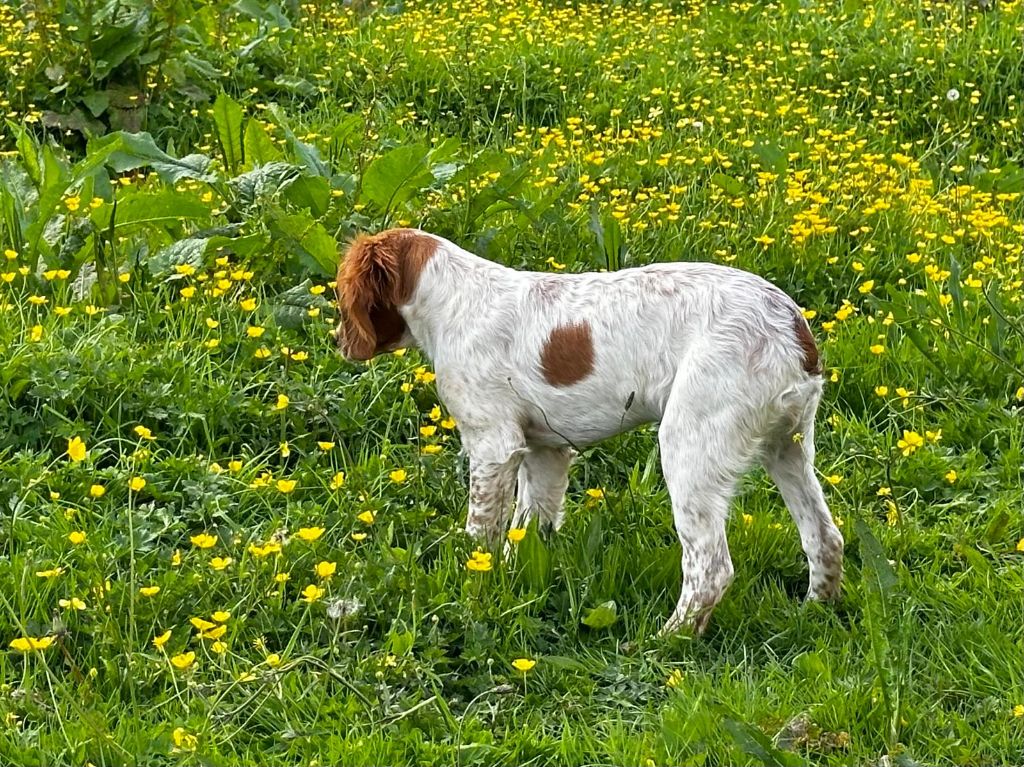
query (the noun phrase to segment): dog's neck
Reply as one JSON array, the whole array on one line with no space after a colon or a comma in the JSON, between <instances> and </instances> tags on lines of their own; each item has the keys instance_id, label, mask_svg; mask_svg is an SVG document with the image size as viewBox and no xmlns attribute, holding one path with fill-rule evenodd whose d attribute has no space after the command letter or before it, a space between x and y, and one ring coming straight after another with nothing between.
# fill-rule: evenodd
<instances>
[{"instance_id":1,"label":"dog's neck","mask_svg":"<svg viewBox=\"0 0 1024 767\"><path fill-rule=\"evenodd\" d=\"M492 344L503 329L512 330L506 320L515 307L514 297L521 294L521 288L528 280L526 274L481 258L445 240L441 240L437 250L424 270L411 302L399 308L415 345L439 367L451 361L461 361L481 353L481 344Z\"/></svg>"}]
</instances>

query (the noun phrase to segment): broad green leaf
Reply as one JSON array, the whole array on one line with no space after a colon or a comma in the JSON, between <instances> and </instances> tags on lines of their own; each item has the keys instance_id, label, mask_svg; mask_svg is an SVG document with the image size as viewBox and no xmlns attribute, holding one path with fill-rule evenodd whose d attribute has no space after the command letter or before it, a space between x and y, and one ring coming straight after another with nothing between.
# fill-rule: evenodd
<instances>
[{"instance_id":1,"label":"broad green leaf","mask_svg":"<svg viewBox=\"0 0 1024 767\"><path fill-rule=\"evenodd\" d=\"M286 188L284 195L288 200L297 206L310 210L314 217L318 218L324 215L329 207L331 191L330 183L327 178L316 176L303 176L298 178Z\"/></svg>"},{"instance_id":2,"label":"broad green leaf","mask_svg":"<svg viewBox=\"0 0 1024 767\"><path fill-rule=\"evenodd\" d=\"M336 275L339 258L337 243L321 224L313 219L306 213L278 217L271 225L272 234L285 244L286 248L296 256L305 269L320 276L332 276Z\"/></svg>"},{"instance_id":3,"label":"broad green leaf","mask_svg":"<svg viewBox=\"0 0 1024 767\"><path fill-rule=\"evenodd\" d=\"M173 243L159 250L149 258L146 264L148 269L153 276L162 277L170 274L175 266L187 264L197 269L202 267L208 240L202 237L191 237Z\"/></svg>"},{"instance_id":4,"label":"broad green leaf","mask_svg":"<svg viewBox=\"0 0 1024 767\"><path fill-rule=\"evenodd\" d=\"M864 520L857 518L854 522L854 528L857 534L860 545L861 558L864 564L864 575L866 579L884 598L898 585L898 578L887 558L881 545Z\"/></svg>"},{"instance_id":5,"label":"broad green leaf","mask_svg":"<svg viewBox=\"0 0 1024 767\"><path fill-rule=\"evenodd\" d=\"M259 166L228 181L228 185L234 194L234 204L246 208L270 199L281 193L290 185L300 178L301 170L299 166L283 162L272 162Z\"/></svg>"},{"instance_id":6,"label":"broad green leaf","mask_svg":"<svg viewBox=\"0 0 1024 767\"><path fill-rule=\"evenodd\" d=\"M535 526L532 526L527 535L517 546L517 555L520 575L529 589L536 593L543 593L551 583L551 555L545 543L537 533Z\"/></svg>"},{"instance_id":7,"label":"broad green leaf","mask_svg":"<svg viewBox=\"0 0 1024 767\"><path fill-rule=\"evenodd\" d=\"M112 206L103 206L95 211L92 216L94 223L102 229L106 229L110 223L111 215L115 215L114 224L116 229L137 225L155 224L160 225L173 224L185 219L202 219L210 217L210 206L200 201L196 195L178 191L168 188L162 188L155 193L138 193L127 195L119 201L115 213Z\"/></svg>"},{"instance_id":8,"label":"broad green leaf","mask_svg":"<svg viewBox=\"0 0 1024 767\"><path fill-rule=\"evenodd\" d=\"M409 199L433 180L428 164L428 150L423 145L413 144L395 148L372 161L363 174L361 190L361 198L368 201L385 213Z\"/></svg>"},{"instance_id":9,"label":"broad green leaf","mask_svg":"<svg viewBox=\"0 0 1024 767\"><path fill-rule=\"evenodd\" d=\"M7 120L8 127L15 136L17 149L21 158L24 168L32 182L39 189L42 185L42 174L38 157L38 149L35 142L29 133L23 127Z\"/></svg>"},{"instance_id":10,"label":"broad green leaf","mask_svg":"<svg viewBox=\"0 0 1024 767\"><path fill-rule=\"evenodd\" d=\"M582 623L591 628L596 629L602 629L612 626L618 619L616 602L612 599L589 610L582 620Z\"/></svg>"},{"instance_id":11,"label":"broad green leaf","mask_svg":"<svg viewBox=\"0 0 1024 767\"><path fill-rule=\"evenodd\" d=\"M753 149L764 169L779 174L785 172L787 165L787 155L778 145L761 142L755 145Z\"/></svg>"},{"instance_id":12,"label":"broad green leaf","mask_svg":"<svg viewBox=\"0 0 1024 767\"><path fill-rule=\"evenodd\" d=\"M744 186L739 180L723 173L716 173L711 176L711 183L733 196L740 196L744 194Z\"/></svg>"},{"instance_id":13,"label":"broad green leaf","mask_svg":"<svg viewBox=\"0 0 1024 767\"><path fill-rule=\"evenodd\" d=\"M243 147L246 166L250 168L255 166L267 164L281 159L282 154L270 138L262 124L258 120L250 118L245 125Z\"/></svg>"},{"instance_id":14,"label":"broad green leaf","mask_svg":"<svg viewBox=\"0 0 1024 767\"><path fill-rule=\"evenodd\" d=\"M221 92L215 101L213 108L217 137L226 170L232 174L236 173L242 164L243 160L243 113L241 107L225 93Z\"/></svg>"}]
</instances>

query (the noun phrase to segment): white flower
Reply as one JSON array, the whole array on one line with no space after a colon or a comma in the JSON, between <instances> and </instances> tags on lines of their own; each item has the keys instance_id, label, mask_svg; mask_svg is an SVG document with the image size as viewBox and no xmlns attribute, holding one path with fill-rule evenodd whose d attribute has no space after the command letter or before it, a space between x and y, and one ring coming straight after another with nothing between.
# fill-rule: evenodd
<instances>
[{"instance_id":1,"label":"white flower","mask_svg":"<svg viewBox=\"0 0 1024 767\"><path fill-rule=\"evenodd\" d=\"M693 128L698 131L702 131L704 127L703 121L695 120L691 123Z\"/></svg>"},{"instance_id":2,"label":"white flower","mask_svg":"<svg viewBox=\"0 0 1024 767\"><path fill-rule=\"evenodd\" d=\"M956 88L952 88L947 91L946 96L947 100L951 102L957 101L960 97L960 92Z\"/></svg>"}]
</instances>

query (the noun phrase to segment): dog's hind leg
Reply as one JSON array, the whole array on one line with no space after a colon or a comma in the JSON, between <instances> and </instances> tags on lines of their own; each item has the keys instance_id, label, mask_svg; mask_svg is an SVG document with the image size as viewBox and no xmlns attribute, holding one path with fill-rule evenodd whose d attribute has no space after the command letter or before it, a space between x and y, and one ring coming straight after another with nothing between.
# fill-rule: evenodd
<instances>
[{"instance_id":1,"label":"dog's hind leg","mask_svg":"<svg viewBox=\"0 0 1024 767\"><path fill-rule=\"evenodd\" d=\"M700 633L705 629L712 610L722 597L732 580L734 572L726 536L726 521L737 480L753 461L759 446L760 425L757 408L744 390L745 382L731 376L716 365L717 360L687 360L675 379L664 412L659 432L662 466L672 502L674 521L682 549L682 588L677 604L661 633L668 633L687 626Z\"/></svg>"},{"instance_id":2,"label":"dog's hind leg","mask_svg":"<svg viewBox=\"0 0 1024 767\"><path fill-rule=\"evenodd\" d=\"M562 526L564 514L564 498L568 483L568 471L574 452L568 447L558 448L554 447L536 446L528 449L518 470L518 497L512 524L512 528L527 527L535 516L539 517L539 527L543 532L556 531Z\"/></svg>"},{"instance_id":3,"label":"dog's hind leg","mask_svg":"<svg viewBox=\"0 0 1024 767\"><path fill-rule=\"evenodd\" d=\"M815 387L808 387L805 401L798 404L796 429L783 429L768 443L764 458L765 468L778 487L799 531L803 549L810 564L808 598L824 600L837 597L840 589L844 546L842 535L833 520L823 492L814 470L814 416L820 396L820 384Z\"/></svg>"}]
</instances>

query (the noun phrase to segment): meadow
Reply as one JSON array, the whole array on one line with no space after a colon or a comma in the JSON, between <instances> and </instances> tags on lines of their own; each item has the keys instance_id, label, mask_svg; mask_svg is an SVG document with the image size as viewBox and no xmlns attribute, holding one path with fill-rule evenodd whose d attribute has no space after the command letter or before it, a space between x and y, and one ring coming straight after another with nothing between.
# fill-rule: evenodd
<instances>
[{"instance_id":1,"label":"meadow","mask_svg":"<svg viewBox=\"0 0 1024 767\"><path fill-rule=\"evenodd\" d=\"M0 5L0 764L23 765L729 764L986 765L1024 763L1024 308L1024 119L1024 4L920 0L657 2L470 0L329 3L67 0ZM679 593L679 553L651 426L583 451L571 475L566 527L554 538L514 530L508 556L482 553L462 531L467 493L456 424L438 401L429 361L408 349L359 365L335 352L333 282L340 251L355 232L416 225L508 266L554 271L611 270L659 261L707 260L751 270L778 284L801 304L821 347L827 384L818 424L818 469L848 549L842 599L836 604L803 603L807 564L778 492L760 471L746 478L728 527L737 576L703 637L656 635Z\"/></svg>"}]
</instances>

